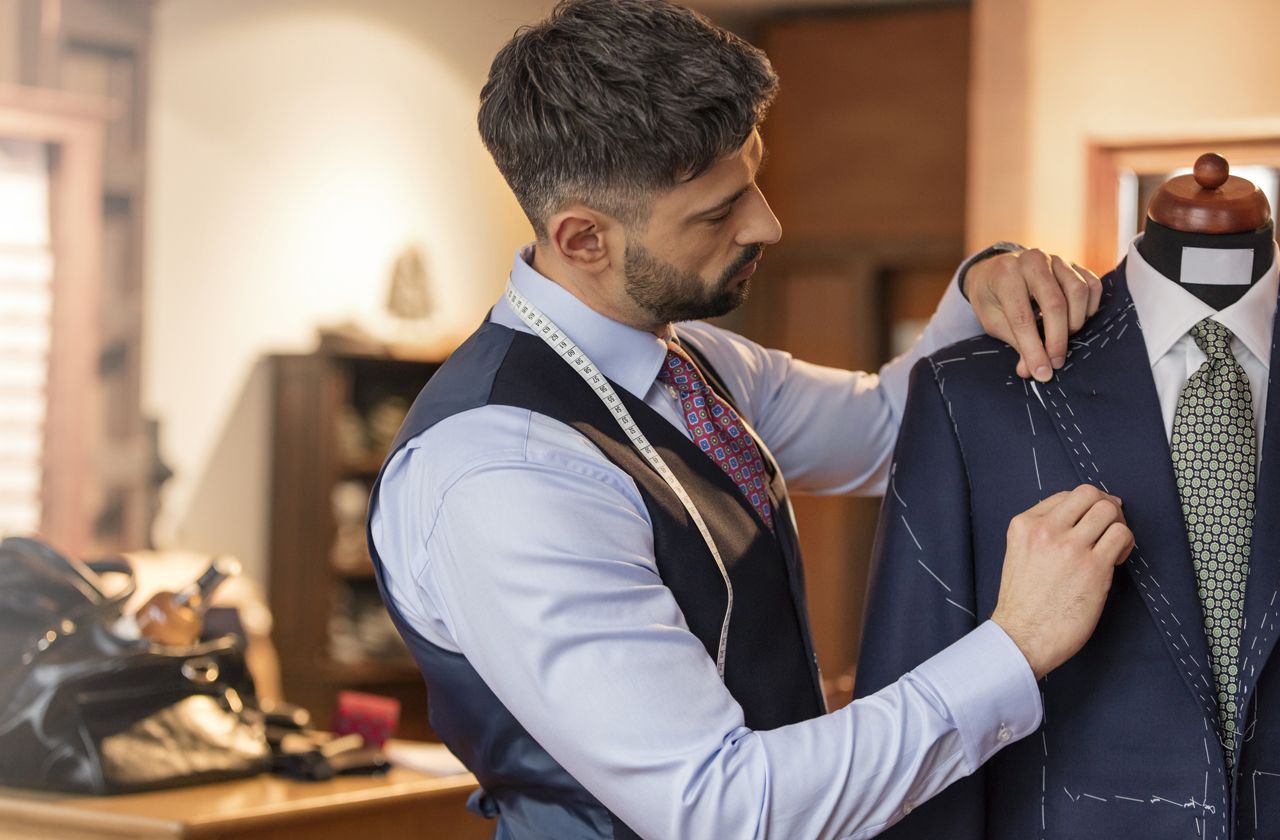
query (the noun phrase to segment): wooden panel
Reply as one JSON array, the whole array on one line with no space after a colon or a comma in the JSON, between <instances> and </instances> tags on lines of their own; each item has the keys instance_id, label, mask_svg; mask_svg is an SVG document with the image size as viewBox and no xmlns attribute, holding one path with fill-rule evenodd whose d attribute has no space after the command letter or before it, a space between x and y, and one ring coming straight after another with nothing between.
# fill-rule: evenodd
<instances>
[{"instance_id":1,"label":"wooden panel","mask_svg":"<svg viewBox=\"0 0 1280 840\"><path fill-rule=\"evenodd\" d=\"M765 128L769 157L765 177L766 191L789 239L953 237L961 233L965 195L968 8L951 7L799 17L768 27L762 42L781 78L782 87Z\"/></svg>"},{"instance_id":2,"label":"wooden panel","mask_svg":"<svg viewBox=\"0 0 1280 840\"><path fill-rule=\"evenodd\" d=\"M820 558L820 564L808 563L806 580L815 647L826 677L832 678L846 670L856 657L860 626L860 612L852 607L864 601L868 558L866 553L849 550L852 546L871 543L879 501L872 499L800 496L793 501L806 555ZM874 277L868 265L852 265L840 272L792 272L780 287L783 297L783 329L779 341L798 357L819 364L848 367L852 360L874 356L878 332L874 327L874 306L866 305L875 299ZM821 300L825 317L818 317L812 302ZM823 549L839 546L835 552Z\"/></svg>"},{"instance_id":3,"label":"wooden panel","mask_svg":"<svg viewBox=\"0 0 1280 840\"><path fill-rule=\"evenodd\" d=\"M321 577L306 567L326 557L329 536L323 527L329 518L324 497L331 478L323 469L325 451L321 434L321 392L324 371L322 361L309 357L277 357L273 360L275 385L274 410L270 569L268 593L274 617L273 636L283 664L286 690L292 681L315 682L320 660L317 644L325 638L325 624L329 605L328 592Z\"/></svg>"},{"instance_id":4,"label":"wooden panel","mask_svg":"<svg viewBox=\"0 0 1280 840\"><path fill-rule=\"evenodd\" d=\"M783 226L783 240L767 252L748 303L726 323L762 344L792 351L798 358L853 369L874 370L887 360L891 323L932 311L940 291L938 277L946 278L963 257L969 18L964 6L793 15L763 28L760 39L782 80L780 93L763 130L769 157L760 184ZM868 564L878 512L878 500L798 498L796 504L806 568L815 643L824 675L831 680L851 669L857 649Z\"/></svg>"}]
</instances>

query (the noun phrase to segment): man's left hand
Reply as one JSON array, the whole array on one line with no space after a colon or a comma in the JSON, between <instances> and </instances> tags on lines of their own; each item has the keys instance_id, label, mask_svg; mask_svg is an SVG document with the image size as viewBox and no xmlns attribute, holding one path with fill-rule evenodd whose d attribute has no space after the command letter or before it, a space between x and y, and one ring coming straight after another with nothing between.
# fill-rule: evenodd
<instances>
[{"instance_id":1,"label":"man's left hand","mask_svg":"<svg viewBox=\"0 0 1280 840\"><path fill-rule=\"evenodd\" d=\"M1079 330L1087 318L1097 312L1103 290L1099 278L1087 269L1035 248L1023 251L1000 254L970 266L965 277L965 289L978 319L986 333L1011 345L1020 352L1017 375L1046 383L1065 362L1069 335ZM1043 338L1032 305L1033 299L1038 306L1043 324Z\"/></svg>"}]
</instances>

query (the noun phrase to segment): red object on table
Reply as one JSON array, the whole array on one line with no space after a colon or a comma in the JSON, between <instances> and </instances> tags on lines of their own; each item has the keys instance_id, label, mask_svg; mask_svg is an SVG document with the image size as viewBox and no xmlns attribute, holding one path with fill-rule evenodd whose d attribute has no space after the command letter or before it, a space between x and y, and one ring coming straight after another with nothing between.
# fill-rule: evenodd
<instances>
[{"instance_id":1,"label":"red object on table","mask_svg":"<svg viewBox=\"0 0 1280 840\"><path fill-rule=\"evenodd\" d=\"M389 738L393 737L399 721L401 705L397 699L371 694L341 690L338 695L332 730L339 735L355 733L360 734L368 745L381 747Z\"/></svg>"}]
</instances>

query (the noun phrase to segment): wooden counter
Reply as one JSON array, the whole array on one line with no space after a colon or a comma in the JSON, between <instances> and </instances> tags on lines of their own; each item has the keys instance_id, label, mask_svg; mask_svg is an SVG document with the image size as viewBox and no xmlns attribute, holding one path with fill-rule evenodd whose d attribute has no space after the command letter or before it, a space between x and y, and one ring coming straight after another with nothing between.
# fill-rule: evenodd
<instances>
[{"instance_id":1,"label":"wooden counter","mask_svg":"<svg viewBox=\"0 0 1280 840\"><path fill-rule=\"evenodd\" d=\"M438 777L395 767L387 775L341 777L325 782L299 782L266 774L241 780L162 791L106 797L88 797L0 788L0 840L79 840L117 838L250 838L257 840L378 840L404 838L419 840L478 840L491 837L496 825L465 810L466 799L478 786L472 774Z\"/></svg>"}]
</instances>

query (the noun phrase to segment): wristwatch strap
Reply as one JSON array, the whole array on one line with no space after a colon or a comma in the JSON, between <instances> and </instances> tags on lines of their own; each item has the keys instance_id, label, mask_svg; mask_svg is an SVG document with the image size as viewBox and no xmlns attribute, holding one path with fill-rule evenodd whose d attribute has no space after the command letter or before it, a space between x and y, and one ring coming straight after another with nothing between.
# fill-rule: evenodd
<instances>
[{"instance_id":1,"label":"wristwatch strap","mask_svg":"<svg viewBox=\"0 0 1280 840\"><path fill-rule=\"evenodd\" d=\"M1009 241L1000 241L970 257L962 263L957 273L957 280L961 294L967 300L969 299L965 286L967 272L972 266L988 258L1001 254L1026 250L1025 246Z\"/></svg>"}]
</instances>

